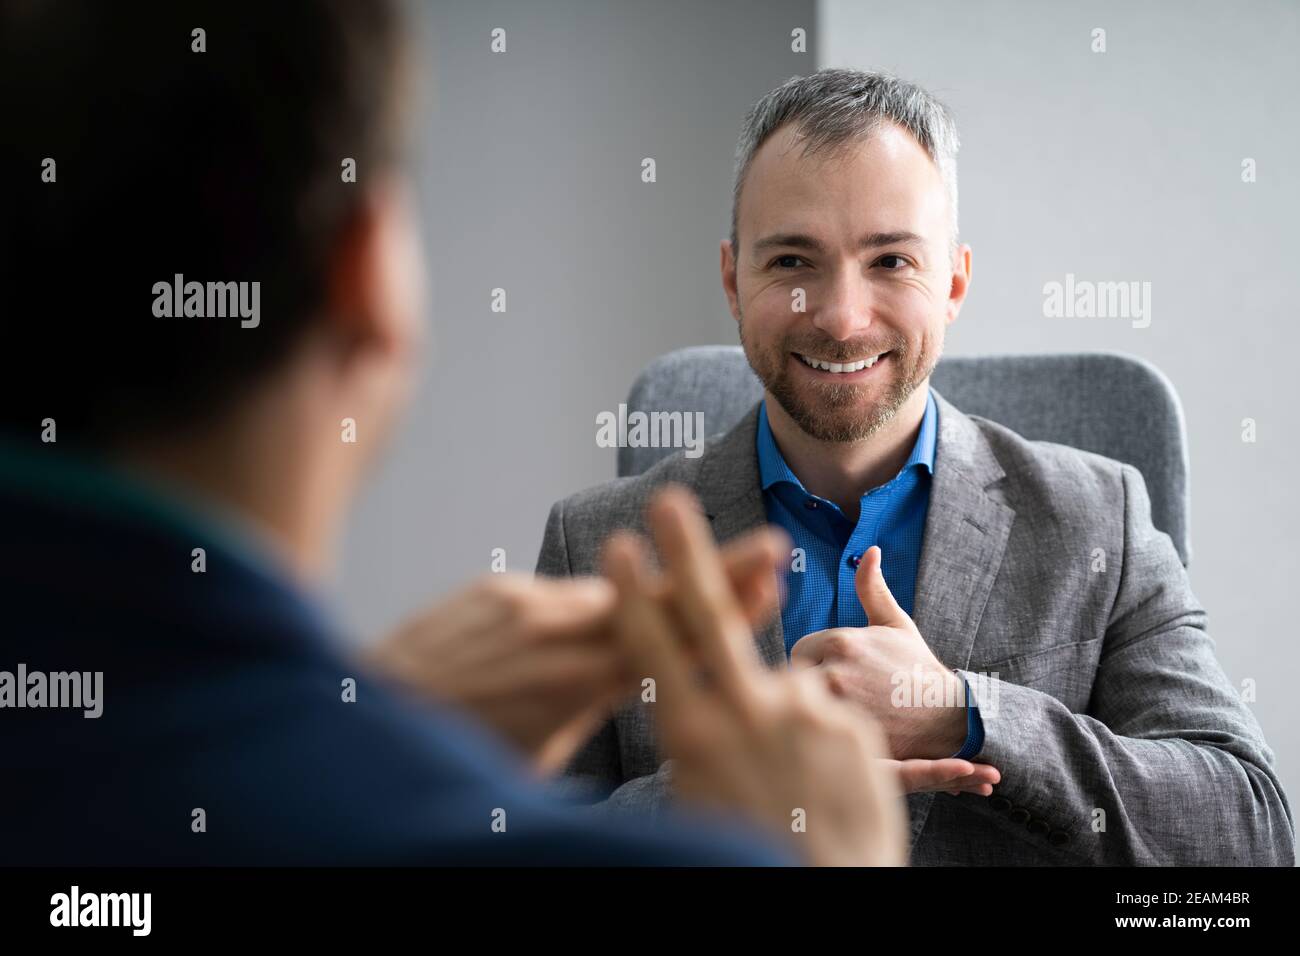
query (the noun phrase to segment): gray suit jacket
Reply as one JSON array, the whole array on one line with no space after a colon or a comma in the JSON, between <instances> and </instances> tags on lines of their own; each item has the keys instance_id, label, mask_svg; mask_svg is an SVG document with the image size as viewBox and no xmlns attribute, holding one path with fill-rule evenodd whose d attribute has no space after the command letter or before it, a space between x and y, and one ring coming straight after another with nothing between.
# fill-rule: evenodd
<instances>
[{"instance_id":1,"label":"gray suit jacket","mask_svg":"<svg viewBox=\"0 0 1300 956\"><path fill-rule=\"evenodd\" d=\"M1294 823L1260 727L1216 661L1205 617L1169 537L1153 527L1144 479L1134 467L1061 445L1027 440L991 421L963 414L935 392L940 429L914 607L914 622L939 659L974 681L987 734L980 757L1003 774L993 797L909 794L913 864L1074 864L1294 864ZM653 488L673 480L696 492L720 542L766 522L755 447L757 407L729 433L709 443L701 457L671 456L640 476L616 480L556 503L549 516L537 572L552 576L598 574L600 544L616 528L643 530L643 509ZM636 701L607 723L574 761L569 773L597 780L614 811L656 812L670 797L671 763L661 764L652 730L652 705ZM763 658L773 668L786 665L780 615L756 637Z\"/></svg>"}]
</instances>

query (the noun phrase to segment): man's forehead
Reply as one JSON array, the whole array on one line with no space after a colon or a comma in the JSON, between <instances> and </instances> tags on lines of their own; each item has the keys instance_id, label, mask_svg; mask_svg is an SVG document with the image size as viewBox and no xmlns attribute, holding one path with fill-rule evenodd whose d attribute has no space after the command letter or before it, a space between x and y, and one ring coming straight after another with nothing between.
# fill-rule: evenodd
<instances>
[{"instance_id":1,"label":"man's forehead","mask_svg":"<svg viewBox=\"0 0 1300 956\"><path fill-rule=\"evenodd\" d=\"M742 189L740 219L745 232L818 232L834 225L824 221L826 214L851 221L855 231L872 232L909 231L923 235L932 228L946 228L947 195L942 177L927 153L907 131L889 122L867 135L810 150L808 137L791 123L777 131L757 150Z\"/></svg>"}]
</instances>

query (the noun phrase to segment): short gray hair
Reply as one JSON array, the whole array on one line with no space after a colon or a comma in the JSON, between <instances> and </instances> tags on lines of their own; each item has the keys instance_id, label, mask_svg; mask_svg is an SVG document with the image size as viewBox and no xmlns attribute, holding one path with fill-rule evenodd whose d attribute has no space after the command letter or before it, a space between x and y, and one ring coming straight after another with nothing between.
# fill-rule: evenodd
<instances>
[{"instance_id":1,"label":"short gray hair","mask_svg":"<svg viewBox=\"0 0 1300 956\"><path fill-rule=\"evenodd\" d=\"M956 156L960 145L956 125L948 109L925 89L887 73L826 68L806 77L794 77L761 98L747 114L736 149L731 234L733 254L738 252L738 210L742 186L755 153L779 128L793 122L803 138L804 154L833 149L867 137L888 121L911 133L940 171L948 191L951 213L950 246L957 248L957 179Z\"/></svg>"}]
</instances>

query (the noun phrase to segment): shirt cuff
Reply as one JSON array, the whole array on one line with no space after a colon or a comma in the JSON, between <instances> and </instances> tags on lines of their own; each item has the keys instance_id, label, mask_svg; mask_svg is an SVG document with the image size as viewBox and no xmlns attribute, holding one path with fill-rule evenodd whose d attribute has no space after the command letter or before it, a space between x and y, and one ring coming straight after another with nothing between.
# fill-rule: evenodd
<instances>
[{"instance_id":1,"label":"shirt cuff","mask_svg":"<svg viewBox=\"0 0 1300 956\"><path fill-rule=\"evenodd\" d=\"M962 747L953 757L959 759L972 759L978 755L983 748L984 740L984 729L977 702L972 699L972 691L969 683L963 675L962 679L965 689L965 697L967 717L967 738Z\"/></svg>"}]
</instances>

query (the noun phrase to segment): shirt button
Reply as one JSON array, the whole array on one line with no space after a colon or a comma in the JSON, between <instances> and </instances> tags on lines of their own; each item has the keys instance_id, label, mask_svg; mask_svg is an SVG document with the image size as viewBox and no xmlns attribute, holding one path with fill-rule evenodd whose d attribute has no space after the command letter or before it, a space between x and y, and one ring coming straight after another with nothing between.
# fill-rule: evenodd
<instances>
[{"instance_id":1,"label":"shirt button","mask_svg":"<svg viewBox=\"0 0 1300 956\"><path fill-rule=\"evenodd\" d=\"M804 503L805 508L809 510L814 510L818 508L818 502L813 499L806 499Z\"/></svg>"},{"instance_id":2,"label":"shirt button","mask_svg":"<svg viewBox=\"0 0 1300 956\"><path fill-rule=\"evenodd\" d=\"M849 565L856 569L859 565L861 561L861 555L850 555L847 560Z\"/></svg>"}]
</instances>

